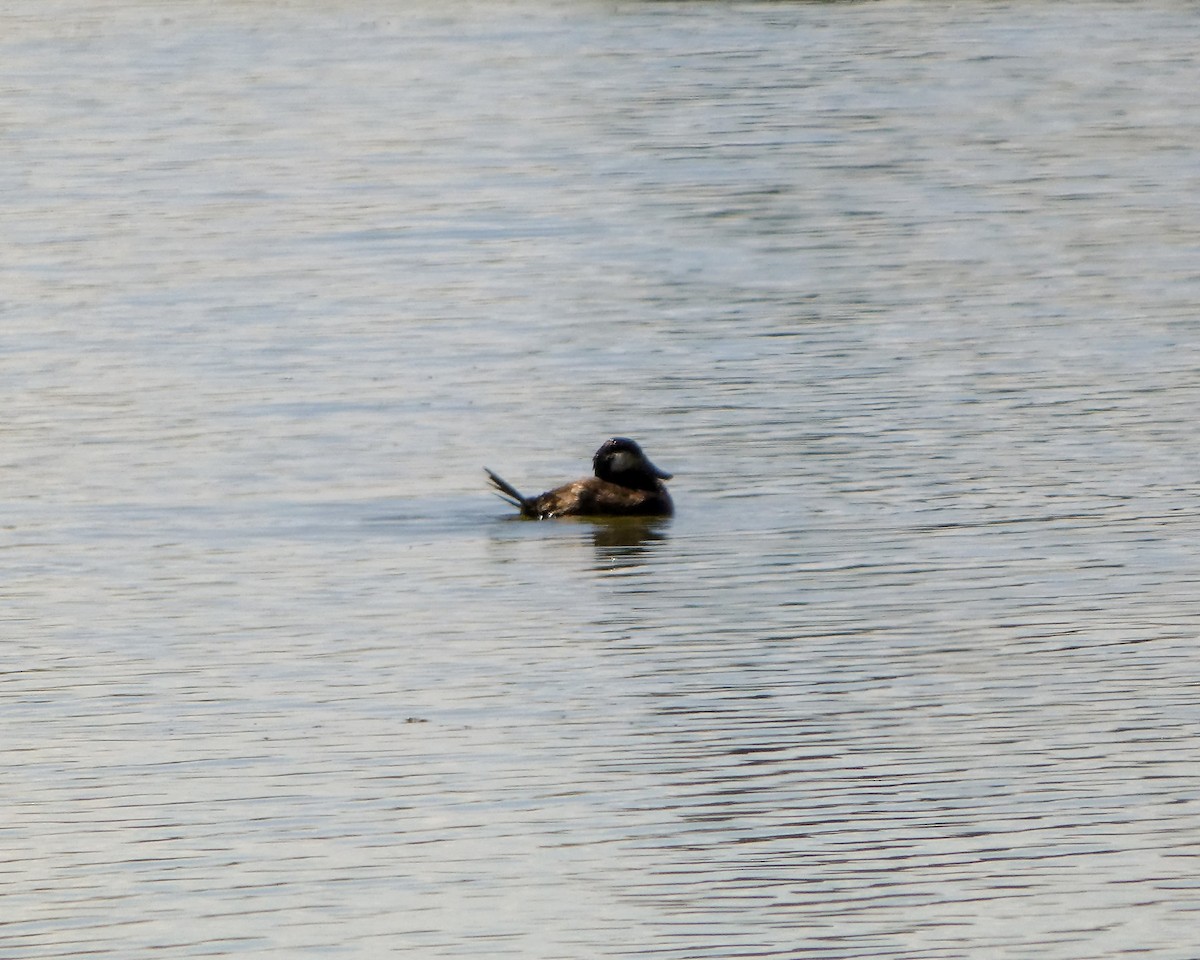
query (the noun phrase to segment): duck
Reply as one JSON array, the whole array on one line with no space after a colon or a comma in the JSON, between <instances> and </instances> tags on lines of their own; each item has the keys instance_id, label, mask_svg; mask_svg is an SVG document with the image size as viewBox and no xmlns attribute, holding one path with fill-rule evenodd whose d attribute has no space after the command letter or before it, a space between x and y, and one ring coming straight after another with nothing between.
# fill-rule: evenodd
<instances>
[{"instance_id":1,"label":"duck","mask_svg":"<svg viewBox=\"0 0 1200 960\"><path fill-rule=\"evenodd\" d=\"M564 484L537 496L525 496L489 468L484 468L497 495L520 510L520 516L531 519L549 519L563 517L672 516L674 508L665 484L673 475L655 466L634 440L626 437L614 437L605 441L593 456L593 475Z\"/></svg>"}]
</instances>

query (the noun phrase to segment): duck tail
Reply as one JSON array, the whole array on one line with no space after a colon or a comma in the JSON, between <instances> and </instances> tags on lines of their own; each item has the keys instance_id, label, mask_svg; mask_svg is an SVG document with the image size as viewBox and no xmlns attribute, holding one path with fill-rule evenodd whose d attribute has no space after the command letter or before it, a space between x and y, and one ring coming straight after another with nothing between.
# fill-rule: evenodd
<instances>
[{"instance_id":1,"label":"duck tail","mask_svg":"<svg viewBox=\"0 0 1200 960\"><path fill-rule=\"evenodd\" d=\"M485 471L488 475L491 483L497 496L526 513L528 502L517 489L491 470L485 467Z\"/></svg>"}]
</instances>

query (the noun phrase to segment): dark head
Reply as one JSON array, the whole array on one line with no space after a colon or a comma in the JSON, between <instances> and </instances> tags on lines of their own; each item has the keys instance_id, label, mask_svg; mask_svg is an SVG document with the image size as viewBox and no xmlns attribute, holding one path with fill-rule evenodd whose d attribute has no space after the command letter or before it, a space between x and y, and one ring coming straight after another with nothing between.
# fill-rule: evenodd
<instances>
[{"instance_id":1,"label":"dark head","mask_svg":"<svg viewBox=\"0 0 1200 960\"><path fill-rule=\"evenodd\" d=\"M643 490L656 490L660 480L669 480L673 475L658 468L650 462L636 442L623 436L606 440L593 457L594 474L600 479L623 486Z\"/></svg>"}]
</instances>

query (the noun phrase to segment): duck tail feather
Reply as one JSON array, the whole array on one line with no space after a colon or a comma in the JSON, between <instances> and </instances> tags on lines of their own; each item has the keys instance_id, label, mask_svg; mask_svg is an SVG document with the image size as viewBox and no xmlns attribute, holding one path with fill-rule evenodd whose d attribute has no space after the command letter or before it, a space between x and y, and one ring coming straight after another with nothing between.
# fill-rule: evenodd
<instances>
[{"instance_id":1,"label":"duck tail feather","mask_svg":"<svg viewBox=\"0 0 1200 960\"><path fill-rule=\"evenodd\" d=\"M526 500L518 490L490 469L485 467L485 471L488 475L497 495L502 499L525 512L526 506Z\"/></svg>"}]
</instances>

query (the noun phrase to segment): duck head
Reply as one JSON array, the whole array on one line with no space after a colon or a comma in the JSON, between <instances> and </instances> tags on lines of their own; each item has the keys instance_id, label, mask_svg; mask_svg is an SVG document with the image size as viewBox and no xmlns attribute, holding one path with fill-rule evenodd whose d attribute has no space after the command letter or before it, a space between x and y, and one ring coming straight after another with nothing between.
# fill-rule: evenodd
<instances>
[{"instance_id":1,"label":"duck head","mask_svg":"<svg viewBox=\"0 0 1200 960\"><path fill-rule=\"evenodd\" d=\"M593 466L596 477L615 484L636 489L655 490L659 480L671 480L672 474L657 467L649 460L635 441L624 437L616 437L608 440L597 450L593 458Z\"/></svg>"}]
</instances>

